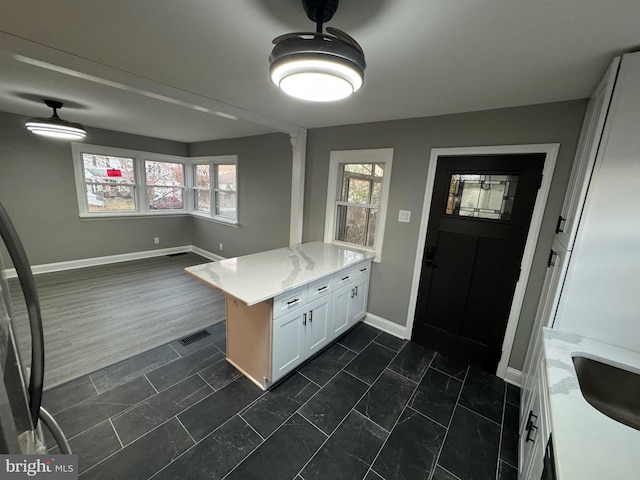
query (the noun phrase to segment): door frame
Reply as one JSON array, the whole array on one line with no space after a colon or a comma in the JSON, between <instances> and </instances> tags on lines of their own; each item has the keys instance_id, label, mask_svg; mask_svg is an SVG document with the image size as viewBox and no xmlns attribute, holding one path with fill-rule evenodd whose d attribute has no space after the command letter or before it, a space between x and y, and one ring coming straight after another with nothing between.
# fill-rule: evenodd
<instances>
[{"instance_id":1,"label":"door frame","mask_svg":"<svg viewBox=\"0 0 640 480\"><path fill-rule=\"evenodd\" d=\"M547 201L560 144L556 143L541 144L471 147L435 148L431 150L416 253L405 334L405 338L411 338L413 327L425 244L437 163L440 156L496 155L541 153L545 155L542 182L537 195L524 249L521 265L521 273L515 289L502 347L502 355L495 374L499 377L506 378L509 360L514 341L523 302Z\"/></svg>"}]
</instances>

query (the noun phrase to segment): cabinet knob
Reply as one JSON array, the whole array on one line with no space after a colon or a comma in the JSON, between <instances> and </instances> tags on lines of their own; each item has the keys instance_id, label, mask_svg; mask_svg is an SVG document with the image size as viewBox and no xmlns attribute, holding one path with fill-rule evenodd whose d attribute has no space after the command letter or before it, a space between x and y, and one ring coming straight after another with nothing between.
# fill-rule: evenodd
<instances>
[{"instance_id":1,"label":"cabinet knob","mask_svg":"<svg viewBox=\"0 0 640 480\"><path fill-rule=\"evenodd\" d=\"M305 312L303 315L303 326L306 326L307 322L307 315Z\"/></svg>"}]
</instances>

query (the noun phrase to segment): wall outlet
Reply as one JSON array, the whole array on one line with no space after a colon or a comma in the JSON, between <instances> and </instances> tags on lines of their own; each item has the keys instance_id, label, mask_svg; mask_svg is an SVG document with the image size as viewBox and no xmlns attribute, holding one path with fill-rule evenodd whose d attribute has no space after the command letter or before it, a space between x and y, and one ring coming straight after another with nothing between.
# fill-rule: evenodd
<instances>
[{"instance_id":1,"label":"wall outlet","mask_svg":"<svg viewBox=\"0 0 640 480\"><path fill-rule=\"evenodd\" d=\"M223 243L219 243L219 250L222 251L223 249Z\"/></svg>"},{"instance_id":2,"label":"wall outlet","mask_svg":"<svg viewBox=\"0 0 640 480\"><path fill-rule=\"evenodd\" d=\"M159 244L160 242L160 238L158 237L154 237L154 244Z\"/></svg>"}]
</instances>

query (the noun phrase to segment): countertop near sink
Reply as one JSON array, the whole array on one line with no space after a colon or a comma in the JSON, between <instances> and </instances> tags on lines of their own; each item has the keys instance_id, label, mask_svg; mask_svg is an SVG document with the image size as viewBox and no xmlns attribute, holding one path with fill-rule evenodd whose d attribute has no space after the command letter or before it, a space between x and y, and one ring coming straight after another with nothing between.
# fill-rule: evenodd
<instances>
[{"instance_id":1,"label":"countertop near sink","mask_svg":"<svg viewBox=\"0 0 640 480\"><path fill-rule=\"evenodd\" d=\"M312 242L293 246L204 264L186 268L186 272L212 286L241 300L250 306L278 295L287 291L366 260L373 258L375 254L356 250L332 244L320 242Z\"/></svg>"},{"instance_id":2,"label":"countertop near sink","mask_svg":"<svg viewBox=\"0 0 640 480\"><path fill-rule=\"evenodd\" d=\"M632 351L570 333L544 328L544 353L549 392L550 418L558 480L640 479L640 431L634 429L609 418L589 404L582 395L571 357L580 355L600 360L611 365L640 373L640 352Z\"/></svg>"}]
</instances>

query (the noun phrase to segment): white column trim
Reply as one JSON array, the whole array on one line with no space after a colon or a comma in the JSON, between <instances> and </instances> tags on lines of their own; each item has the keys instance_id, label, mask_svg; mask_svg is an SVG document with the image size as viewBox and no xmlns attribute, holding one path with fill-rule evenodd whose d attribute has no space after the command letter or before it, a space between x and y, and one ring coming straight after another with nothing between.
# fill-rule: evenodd
<instances>
[{"instance_id":1,"label":"white column trim","mask_svg":"<svg viewBox=\"0 0 640 480\"><path fill-rule=\"evenodd\" d=\"M290 246L296 245L302 243L304 204L305 169L306 159L307 130L303 128L299 133L290 135L292 147L292 169L291 192L290 229L290 237L289 242Z\"/></svg>"}]
</instances>

